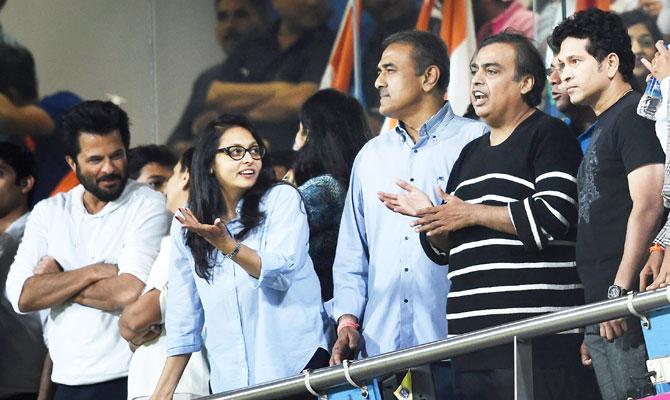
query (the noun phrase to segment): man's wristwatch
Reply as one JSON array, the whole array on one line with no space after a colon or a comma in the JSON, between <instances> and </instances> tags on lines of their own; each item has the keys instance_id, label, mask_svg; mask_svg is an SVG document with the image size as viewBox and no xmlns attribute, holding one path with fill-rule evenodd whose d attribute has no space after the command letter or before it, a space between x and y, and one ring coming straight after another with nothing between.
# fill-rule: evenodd
<instances>
[{"instance_id":1,"label":"man's wristwatch","mask_svg":"<svg viewBox=\"0 0 670 400\"><path fill-rule=\"evenodd\" d=\"M607 298L610 299L615 299L624 296L628 293L628 290L617 285L612 284L614 285L610 285L607 291Z\"/></svg>"}]
</instances>

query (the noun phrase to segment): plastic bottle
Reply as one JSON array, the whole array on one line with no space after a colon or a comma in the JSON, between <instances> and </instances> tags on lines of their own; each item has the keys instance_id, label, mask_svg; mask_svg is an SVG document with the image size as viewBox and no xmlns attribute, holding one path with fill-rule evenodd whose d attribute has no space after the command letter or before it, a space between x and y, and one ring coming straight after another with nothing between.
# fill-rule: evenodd
<instances>
[{"instance_id":1,"label":"plastic bottle","mask_svg":"<svg viewBox=\"0 0 670 400\"><path fill-rule=\"evenodd\" d=\"M639 102L637 109L637 114L651 120L655 120L655 115L658 107L661 103L661 93L660 82L652 76L648 82L644 93Z\"/></svg>"}]
</instances>

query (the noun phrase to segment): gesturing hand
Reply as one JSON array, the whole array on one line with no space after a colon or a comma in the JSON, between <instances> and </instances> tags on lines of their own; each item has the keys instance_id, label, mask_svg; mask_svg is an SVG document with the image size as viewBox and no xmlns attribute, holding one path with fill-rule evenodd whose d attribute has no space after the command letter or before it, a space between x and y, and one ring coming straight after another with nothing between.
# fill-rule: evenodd
<instances>
[{"instance_id":1,"label":"gesturing hand","mask_svg":"<svg viewBox=\"0 0 670 400\"><path fill-rule=\"evenodd\" d=\"M416 215L421 217L410 224L415 227L418 232L425 232L429 236L437 235L455 231L468 226L472 225L471 219L472 217L472 205L455 196L450 195L444 192L441 188L437 188L438 195L445 203L437 206L425 208L418 210Z\"/></svg>"},{"instance_id":2,"label":"gesturing hand","mask_svg":"<svg viewBox=\"0 0 670 400\"><path fill-rule=\"evenodd\" d=\"M221 218L216 218L213 224L204 224L199 222L190 209L186 208L179 208L181 215L175 213L175 218L181 223L183 227L197 234L214 246L220 249L224 248L230 241L234 241L229 232L224 222Z\"/></svg>"},{"instance_id":3,"label":"gesturing hand","mask_svg":"<svg viewBox=\"0 0 670 400\"><path fill-rule=\"evenodd\" d=\"M340 332L332 350L332 355L329 362L330 366L340 364L345 359L352 359L354 355L360 336L359 331L351 327L344 327Z\"/></svg>"},{"instance_id":4,"label":"gesturing hand","mask_svg":"<svg viewBox=\"0 0 670 400\"><path fill-rule=\"evenodd\" d=\"M644 57L641 61L645 66L657 80L661 80L670 75L670 51L665 46L663 40L658 40L655 45L657 51L654 57L651 61L645 59Z\"/></svg>"},{"instance_id":5,"label":"gesturing hand","mask_svg":"<svg viewBox=\"0 0 670 400\"><path fill-rule=\"evenodd\" d=\"M417 187L403 180L398 179L395 183L406 192L400 194L394 194L383 192L378 192L378 197L384 204L387 208L394 212L409 216L417 216L416 212L420 209L433 206L432 202L428 196Z\"/></svg>"}]
</instances>

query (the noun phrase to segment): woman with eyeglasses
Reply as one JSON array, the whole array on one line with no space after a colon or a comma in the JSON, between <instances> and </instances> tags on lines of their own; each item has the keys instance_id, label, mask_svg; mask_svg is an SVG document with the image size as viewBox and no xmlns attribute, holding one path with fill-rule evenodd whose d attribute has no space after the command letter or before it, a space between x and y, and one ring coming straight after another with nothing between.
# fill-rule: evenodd
<instances>
[{"instance_id":1,"label":"woman with eyeglasses","mask_svg":"<svg viewBox=\"0 0 670 400\"><path fill-rule=\"evenodd\" d=\"M310 240L309 253L312 259L321 284L322 298L326 302L333 297L332 265L334 260L340 221L352 167L357 153L372 136L365 112L359 102L354 98L332 89L325 89L317 92L305 101L300 112L300 127L295 139L294 150L297 150L297 160L291 175L286 179L296 185L303 196L307 210L310 228Z\"/></svg>"},{"instance_id":2,"label":"woman with eyeglasses","mask_svg":"<svg viewBox=\"0 0 670 400\"><path fill-rule=\"evenodd\" d=\"M292 186L275 182L272 169L263 165L265 148L248 119L238 116L222 116L210 123L196 145L192 166L188 208L180 208L171 229L172 242L170 280L167 304L166 322L168 359L152 399L170 399L191 353L200 350L204 343L210 366L210 384L214 393L235 389L300 373L303 369L327 366L329 357L325 335L319 285L308 251L309 232L306 213L299 193ZM202 326L206 326L206 334L201 337Z\"/></svg>"}]
</instances>

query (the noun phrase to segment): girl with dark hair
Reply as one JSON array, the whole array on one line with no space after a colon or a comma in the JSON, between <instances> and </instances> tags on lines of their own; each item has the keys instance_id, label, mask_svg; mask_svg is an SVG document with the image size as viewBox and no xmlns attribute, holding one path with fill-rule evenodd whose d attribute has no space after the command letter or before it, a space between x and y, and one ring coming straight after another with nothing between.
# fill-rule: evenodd
<instances>
[{"instance_id":1,"label":"girl with dark hair","mask_svg":"<svg viewBox=\"0 0 670 400\"><path fill-rule=\"evenodd\" d=\"M271 168L263 165L264 147L250 122L244 117L222 116L210 123L196 146L191 167L190 208L181 208L171 228L172 242L170 280L166 321L168 359L153 399L170 398L191 353L200 350L204 339L211 371L210 382L212 390L216 393L297 374L304 369L327 366L329 358L324 330L323 308L319 294L319 283L307 251L309 234L307 218L299 193L289 185L276 183ZM206 334L201 336L202 327L206 325Z\"/></svg>"},{"instance_id":2,"label":"girl with dark hair","mask_svg":"<svg viewBox=\"0 0 670 400\"><path fill-rule=\"evenodd\" d=\"M310 230L309 253L313 261L321 284L322 297L325 302L333 297L332 266L334 259L340 220L351 171L357 153L372 136L365 112L357 100L340 92L330 89L325 89L316 93L306 100L301 109L300 116L300 128L296 136L294 149L298 150L297 159L293 173L294 182L303 196L308 213Z\"/></svg>"}]
</instances>

